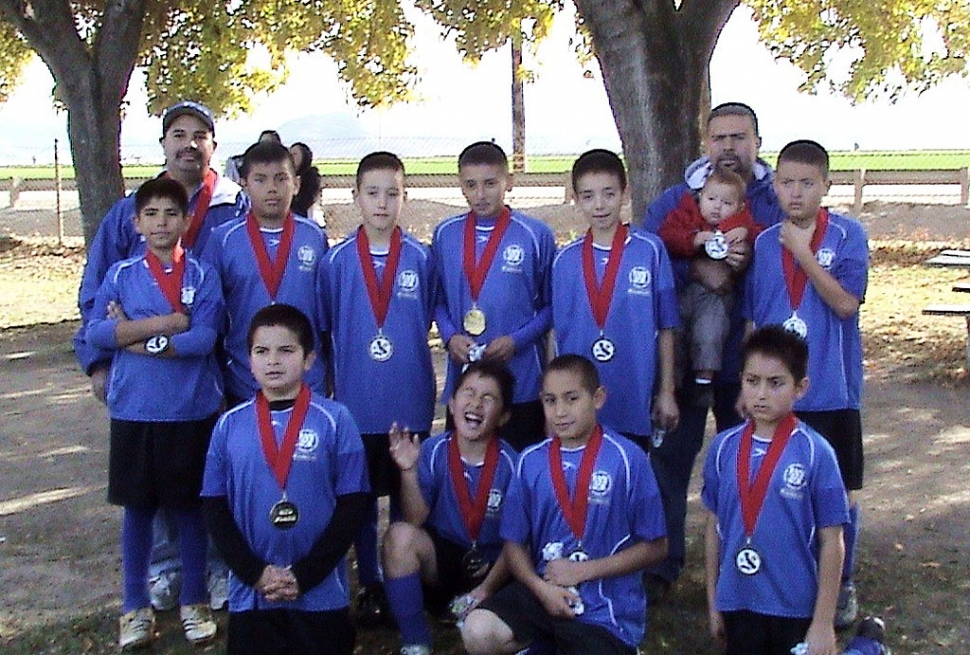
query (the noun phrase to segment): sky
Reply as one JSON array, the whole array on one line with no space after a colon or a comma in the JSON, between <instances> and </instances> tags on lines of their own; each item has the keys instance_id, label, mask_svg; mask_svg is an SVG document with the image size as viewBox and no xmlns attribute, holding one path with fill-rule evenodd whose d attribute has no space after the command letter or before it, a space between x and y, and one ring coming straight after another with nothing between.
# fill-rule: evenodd
<instances>
[{"instance_id":1,"label":"sky","mask_svg":"<svg viewBox=\"0 0 970 655\"><path fill-rule=\"evenodd\" d=\"M413 155L419 153L455 153L472 140L494 138L507 147L511 141L509 52L505 49L486 55L478 66L462 63L451 40L441 38L431 20L418 13L412 61L420 73L414 102L380 110L358 110L337 78L335 65L322 54L301 54L291 57L288 83L270 96L257 98L255 112L238 119L217 121L216 136L223 157L244 149L264 129L279 129L285 141L307 140L318 156L339 155L359 156L378 147ZM910 92L894 105L882 100L854 106L843 98L826 93L811 96L797 92L803 75L787 61L776 61L759 41L748 9L738 8L722 33L711 64L712 102L743 101L759 113L764 150L776 150L793 138L814 138L833 150L853 149L884 150L970 148L970 131L962 128L970 101L970 81L954 77L920 96ZM527 61L537 80L526 87L527 149L530 153L575 154L588 147L620 147L599 69L591 80L585 78L569 44L573 23L570 15L558 17L552 34ZM8 102L0 106L0 163L51 162L54 138L61 139L63 159L67 151L65 116L54 111L49 96L54 81L39 59L30 65L21 85ZM142 71L135 72L127 99L128 107L122 130L122 156L127 160L159 161L160 118L147 116Z\"/></svg>"}]
</instances>

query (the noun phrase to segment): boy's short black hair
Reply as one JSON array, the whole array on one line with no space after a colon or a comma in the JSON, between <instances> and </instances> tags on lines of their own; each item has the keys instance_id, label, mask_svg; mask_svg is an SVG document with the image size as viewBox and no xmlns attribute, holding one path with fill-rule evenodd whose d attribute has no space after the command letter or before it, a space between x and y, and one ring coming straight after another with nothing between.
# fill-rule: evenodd
<instances>
[{"instance_id":1,"label":"boy's short black hair","mask_svg":"<svg viewBox=\"0 0 970 655\"><path fill-rule=\"evenodd\" d=\"M480 141L471 144L461 151L458 160L459 170L466 165L494 165L503 167L507 172L508 168L508 159L504 150L494 142L486 141Z\"/></svg>"},{"instance_id":2,"label":"boy's short black hair","mask_svg":"<svg viewBox=\"0 0 970 655\"><path fill-rule=\"evenodd\" d=\"M576 374L580 377L581 386L592 395L601 387L601 381L597 368L588 358L575 354L564 354L556 357L548 364L544 373L543 380L552 372L570 372Z\"/></svg>"},{"instance_id":3,"label":"boy's short black hair","mask_svg":"<svg viewBox=\"0 0 970 655\"><path fill-rule=\"evenodd\" d=\"M359 189L364 175L368 172L374 170L389 170L395 172L401 172L403 176L405 172L404 165L400 158L395 154L388 151L377 151L365 155L360 161L357 168L355 182L356 188Z\"/></svg>"},{"instance_id":4,"label":"boy's short black hair","mask_svg":"<svg viewBox=\"0 0 970 655\"><path fill-rule=\"evenodd\" d=\"M712 120L719 117L726 116L743 116L749 118L752 122L755 135L759 136L759 128L758 119L753 109L745 103L737 102L726 102L720 104L713 108L708 116L707 125L709 127Z\"/></svg>"},{"instance_id":5,"label":"boy's short black hair","mask_svg":"<svg viewBox=\"0 0 970 655\"><path fill-rule=\"evenodd\" d=\"M183 215L188 213L189 198L185 189L182 184L169 177L156 177L145 182L135 191L135 210L137 215L153 199L166 198L175 203Z\"/></svg>"},{"instance_id":6,"label":"boy's short black hair","mask_svg":"<svg viewBox=\"0 0 970 655\"><path fill-rule=\"evenodd\" d=\"M279 326L287 329L295 335L304 352L304 358L314 351L314 338L312 325L307 317L302 311L291 305L280 303L282 304L272 304L262 308L252 318L247 333L247 349L252 350L255 332L260 328L265 327Z\"/></svg>"},{"instance_id":7,"label":"boy's short black hair","mask_svg":"<svg viewBox=\"0 0 970 655\"><path fill-rule=\"evenodd\" d=\"M498 385L500 392L503 412L511 410L512 405L515 379L507 365L499 361L482 359L471 363L460 373L455 386L455 393L467 378L474 374L494 380Z\"/></svg>"},{"instance_id":8,"label":"boy's short black hair","mask_svg":"<svg viewBox=\"0 0 970 655\"><path fill-rule=\"evenodd\" d=\"M277 131L270 129L266 129L261 132L257 140L258 142L271 141L278 143L282 143L281 137Z\"/></svg>"},{"instance_id":9,"label":"boy's short black hair","mask_svg":"<svg viewBox=\"0 0 970 655\"><path fill-rule=\"evenodd\" d=\"M785 161L809 165L816 167L827 177L829 172L829 155L825 148L815 141L806 139L800 139L788 143L779 153L777 161L778 165Z\"/></svg>"},{"instance_id":10,"label":"boy's short black hair","mask_svg":"<svg viewBox=\"0 0 970 655\"><path fill-rule=\"evenodd\" d=\"M580 155L574 163L572 169L571 178L573 190L576 191L579 180L585 175L593 173L605 173L615 175L620 182L621 191L627 187L627 176L625 167L619 156L610 150L602 149L592 149Z\"/></svg>"},{"instance_id":11,"label":"boy's short black hair","mask_svg":"<svg viewBox=\"0 0 970 655\"><path fill-rule=\"evenodd\" d=\"M762 327L750 334L743 344L741 353L742 371L751 355L756 354L775 359L783 363L792 375L796 383L805 378L807 372L808 354L808 346L806 340L780 325L775 324Z\"/></svg>"},{"instance_id":12,"label":"boy's short black hair","mask_svg":"<svg viewBox=\"0 0 970 655\"><path fill-rule=\"evenodd\" d=\"M738 200L743 203L746 197L747 191L747 184L740 175L733 171L715 167L707 178L704 183L704 188L711 184L720 184L732 187L736 190Z\"/></svg>"},{"instance_id":13,"label":"boy's short black hair","mask_svg":"<svg viewBox=\"0 0 970 655\"><path fill-rule=\"evenodd\" d=\"M296 168L294 160L288 148L281 143L273 141L262 141L251 145L244 153L240 173L243 178L247 177L251 166L258 164L286 163L294 177L296 173Z\"/></svg>"}]
</instances>

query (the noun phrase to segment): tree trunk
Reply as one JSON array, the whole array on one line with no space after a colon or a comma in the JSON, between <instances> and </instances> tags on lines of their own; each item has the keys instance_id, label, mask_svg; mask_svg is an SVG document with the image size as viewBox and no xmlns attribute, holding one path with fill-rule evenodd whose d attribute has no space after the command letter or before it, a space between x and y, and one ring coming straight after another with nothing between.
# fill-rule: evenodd
<instances>
[{"instance_id":1,"label":"tree trunk","mask_svg":"<svg viewBox=\"0 0 970 655\"><path fill-rule=\"evenodd\" d=\"M69 0L48 0L44 2L24 3L20 0L0 0L0 16L13 24L50 69L55 81L57 94L67 107L69 139L76 175L85 240L89 244L102 218L111 206L124 192L119 153L121 121L120 109L137 56L147 0L106 0L97 33L85 40L78 34L73 6Z\"/></svg>"},{"instance_id":2,"label":"tree trunk","mask_svg":"<svg viewBox=\"0 0 970 655\"><path fill-rule=\"evenodd\" d=\"M698 156L701 150L700 115L707 112L709 99L708 85L710 60L717 37L739 0L683 0L677 10L671 0L617 0L608 4L591 0L576 0L576 6L589 28L622 144L631 184L634 222L641 222L648 204L663 190L681 179L685 165Z\"/></svg>"},{"instance_id":3,"label":"tree trunk","mask_svg":"<svg viewBox=\"0 0 970 655\"><path fill-rule=\"evenodd\" d=\"M521 77L522 55L522 41L520 36L514 36L510 40L511 48L512 82L511 88L512 96L512 131L513 153L513 172L520 173L525 171L526 155L525 151L526 141L525 122L526 124L524 93L524 82Z\"/></svg>"}]
</instances>

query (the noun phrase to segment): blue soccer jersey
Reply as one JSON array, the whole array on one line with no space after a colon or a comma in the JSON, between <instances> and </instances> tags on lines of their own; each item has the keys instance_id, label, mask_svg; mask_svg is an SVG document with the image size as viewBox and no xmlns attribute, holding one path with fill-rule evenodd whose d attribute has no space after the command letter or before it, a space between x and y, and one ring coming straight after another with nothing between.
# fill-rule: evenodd
<instances>
[{"instance_id":1,"label":"blue soccer jersey","mask_svg":"<svg viewBox=\"0 0 970 655\"><path fill-rule=\"evenodd\" d=\"M544 360L543 337L550 327L551 266L555 251L555 240L552 230L540 221L513 210L510 225L503 236L494 260L482 286L476 305L484 312L486 325L484 333L474 339L484 345L501 336L510 335L515 343L515 354L508 364L516 380L513 402L518 403L533 401L538 398L541 382L542 364ZM464 214L444 220L435 230L432 245L440 286L435 317L444 344L455 334L464 333L463 322L466 313L474 307L468 280L463 270L463 243L466 218ZM495 220L478 219L476 227L476 261L480 261L488 238L495 226ZM461 367L449 357L447 361L446 383L441 398L444 402L451 397Z\"/></svg>"},{"instance_id":2,"label":"blue soccer jersey","mask_svg":"<svg viewBox=\"0 0 970 655\"><path fill-rule=\"evenodd\" d=\"M281 500L282 491L264 456L257 426L255 402L250 400L229 411L221 417L214 430L208 453L201 495L205 497L226 497L236 525L255 556L268 564L289 566L306 556L330 523L338 496L368 492L366 460L359 432L349 412L343 405L314 394L300 432L286 483L286 498L296 506L299 520L290 529L280 529L270 523L272 507ZM269 602L231 573L229 581L229 608L231 612L276 609L323 611L345 608L350 603L346 564L341 561L320 584L302 593L294 602ZM285 428L293 412L293 408L270 412L278 446L282 441Z\"/></svg>"},{"instance_id":3,"label":"blue soccer jersey","mask_svg":"<svg viewBox=\"0 0 970 655\"><path fill-rule=\"evenodd\" d=\"M318 394L324 391L325 363L320 346L320 304L316 291L317 269L328 248L326 236L315 222L293 215L294 232L287 262L275 298L271 297L258 267L256 254L248 234L245 218L221 226L214 231L202 256L214 265L221 278L226 305L227 320L224 335L227 392L238 398L253 397L258 390L258 386L250 371L249 356L246 336L250 322L258 310L273 303L289 304L302 311L310 320L314 330L316 358L311 369L304 377L305 382ZM260 233L270 260L275 261L283 229L261 229Z\"/></svg>"},{"instance_id":4,"label":"blue soccer jersey","mask_svg":"<svg viewBox=\"0 0 970 655\"><path fill-rule=\"evenodd\" d=\"M114 264L109 270L96 296L87 333L91 345L113 354L106 401L112 418L131 421L197 421L211 416L219 410L223 394L221 378L214 354L214 347L224 315L224 306L218 276L211 266L186 255L180 300L190 319L190 329L171 337L170 344L178 357L165 357L134 353L118 345L115 336L118 320L106 317L109 302L119 303L128 319L135 320L170 314L175 311L159 286L142 255Z\"/></svg>"},{"instance_id":5,"label":"blue soccer jersey","mask_svg":"<svg viewBox=\"0 0 970 655\"><path fill-rule=\"evenodd\" d=\"M860 408L862 383L862 354L858 312L845 319L840 319L808 281L799 307L793 308L787 291L782 262L782 248L779 238L780 226L775 226L762 233L755 242L753 263L748 277L743 311L745 318L758 327L771 324L783 324L796 312L807 328L807 340L809 348L808 376L811 382L807 394L795 404L795 411L821 411ZM839 283L849 293L862 301L866 292L868 265L868 245L865 230L858 221L830 212L828 226L816 252L816 259Z\"/></svg>"},{"instance_id":6,"label":"blue soccer jersey","mask_svg":"<svg viewBox=\"0 0 970 655\"><path fill-rule=\"evenodd\" d=\"M819 529L848 523L848 504L834 451L824 438L802 422L798 422L774 470L751 540L748 545L741 516L737 472L738 455L744 423L719 434L709 448L704 469L703 503L717 518L720 559L714 606L720 611L746 610L768 615L795 618L812 617L818 589ZM736 561L737 554L745 547L752 547L760 555L761 567L754 575L741 574ZM770 443L755 435L752 441L750 473L752 479L756 476Z\"/></svg>"},{"instance_id":7,"label":"blue soccer jersey","mask_svg":"<svg viewBox=\"0 0 970 655\"><path fill-rule=\"evenodd\" d=\"M87 322L94 316L92 312L96 295L110 266L123 260L144 254L146 249L144 237L136 232L134 224L135 208L135 197L132 193L114 204L99 224L97 232L88 247L87 257L79 290L79 307L82 323L74 339L75 354L86 373L90 373L95 364L106 363L112 357L110 352L100 351L88 342L85 335ZM248 207L248 200L239 185L225 177L219 176L216 181L212 197L193 246L187 249L198 255L202 252L213 229L244 214ZM191 194L188 215L193 216L203 188L202 184Z\"/></svg>"},{"instance_id":8,"label":"blue soccer jersey","mask_svg":"<svg viewBox=\"0 0 970 655\"><path fill-rule=\"evenodd\" d=\"M557 255L553 265L553 324L558 354L579 354L593 361L607 390L607 400L599 415L601 422L627 434L648 435L651 431L651 406L658 363L657 337L659 330L678 327L679 319L674 280L666 251L656 235L631 232L626 241L606 322L602 333L594 318L584 279L582 257L583 237L564 247ZM597 283L601 284L610 249L593 245ZM602 337L613 345L612 353L593 348Z\"/></svg>"},{"instance_id":9,"label":"blue soccer jersey","mask_svg":"<svg viewBox=\"0 0 970 655\"><path fill-rule=\"evenodd\" d=\"M646 542L665 537L666 531L662 501L648 457L639 446L605 427L602 445L594 466L588 494L588 508L582 548L592 560L607 557L641 541ZM510 487L501 523L502 539L520 544L529 549L538 575L543 575L547 561L568 555L579 546L559 505L550 474L549 451L552 441L548 439L522 452L517 468L517 474ZM646 598L641 572L637 571L625 575L589 581L578 586L585 610L576 620L605 628L626 644L636 647L645 635ZM570 497L574 497L579 468L585 447L573 450L561 450L563 469Z\"/></svg>"},{"instance_id":10,"label":"blue soccer jersey","mask_svg":"<svg viewBox=\"0 0 970 655\"><path fill-rule=\"evenodd\" d=\"M454 438L450 431L429 438L422 443L418 467L418 481L423 498L429 509L429 514L426 523L440 536L467 549L471 547L472 541L464 522L449 468L449 443ZM502 540L499 534L500 519L510 483L513 478L517 455L510 445L500 439L499 460L489 493L485 516L476 544L487 559L494 562L498 557L502 548ZM472 499L476 497L484 463L471 465L463 461L463 476Z\"/></svg>"},{"instance_id":11,"label":"blue soccer jersey","mask_svg":"<svg viewBox=\"0 0 970 655\"><path fill-rule=\"evenodd\" d=\"M436 285L433 260L428 248L409 235L403 234L401 251L383 327L379 330L368 292L357 248L358 238L356 232L328 253L318 275L324 315L322 329L330 333L334 368L335 398L348 406L363 434L386 433L392 422L419 432L430 432L435 400L435 377L428 340L428 333L433 316ZM372 249L366 265L373 266L379 281L386 270L388 252L376 252Z\"/></svg>"}]
</instances>

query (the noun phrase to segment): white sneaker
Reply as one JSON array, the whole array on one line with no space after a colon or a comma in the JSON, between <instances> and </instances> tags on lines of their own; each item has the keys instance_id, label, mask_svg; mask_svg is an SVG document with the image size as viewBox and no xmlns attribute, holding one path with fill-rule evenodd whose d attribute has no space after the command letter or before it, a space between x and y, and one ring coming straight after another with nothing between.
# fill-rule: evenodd
<instances>
[{"instance_id":1,"label":"white sneaker","mask_svg":"<svg viewBox=\"0 0 970 655\"><path fill-rule=\"evenodd\" d=\"M175 570L161 572L158 576L154 576L149 579L149 594L152 607L157 611L168 611L173 609L177 606L181 582L180 572Z\"/></svg>"},{"instance_id":2,"label":"white sneaker","mask_svg":"<svg viewBox=\"0 0 970 655\"><path fill-rule=\"evenodd\" d=\"M154 630L154 611L149 607L133 610L121 616L119 623L119 645L122 650L130 650L146 646L152 641Z\"/></svg>"},{"instance_id":3,"label":"white sneaker","mask_svg":"<svg viewBox=\"0 0 970 655\"><path fill-rule=\"evenodd\" d=\"M180 606L180 616L183 629L186 639L193 644L200 644L209 641L215 636L217 629L217 623L213 620L210 609L204 604Z\"/></svg>"},{"instance_id":4,"label":"white sneaker","mask_svg":"<svg viewBox=\"0 0 970 655\"><path fill-rule=\"evenodd\" d=\"M429 646L422 644L410 644L402 647L400 651L400 655L430 655L431 653Z\"/></svg>"},{"instance_id":5,"label":"white sneaker","mask_svg":"<svg viewBox=\"0 0 970 655\"><path fill-rule=\"evenodd\" d=\"M209 607L214 611L219 611L227 607L228 601L228 572L216 573L210 572L207 577L207 585L209 596Z\"/></svg>"}]
</instances>

